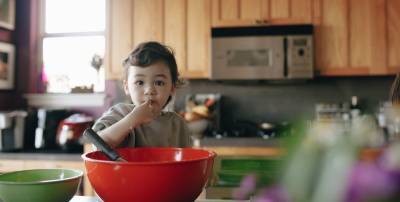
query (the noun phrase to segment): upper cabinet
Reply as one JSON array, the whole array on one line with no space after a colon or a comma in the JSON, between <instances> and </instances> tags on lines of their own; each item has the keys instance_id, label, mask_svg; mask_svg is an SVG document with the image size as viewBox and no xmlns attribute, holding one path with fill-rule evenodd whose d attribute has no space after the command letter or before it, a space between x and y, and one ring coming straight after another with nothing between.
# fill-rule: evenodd
<instances>
[{"instance_id":1,"label":"upper cabinet","mask_svg":"<svg viewBox=\"0 0 400 202\"><path fill-rule=\"evenodd\" d=\"M210 64L210 56L211 22L210 18L211 14L210 1L206 0L120 0L116 1L109 1L109 33L108 54L109 60L106 75L107 79L120 79L123 73L122 62L133 48L140 43L147 41L159 41L171 47L174 51L181 77L186 78L207 78Z\"/></svg>"},{"instance_id":2,"label":"upper cabinet","mask_svg":"<svg viewBox=\"0 0 400 202\"><path fill-rule=\"evenodd\" d=\"M244 26L256 26L274 24L308 24L312 23L313 15L313 0L212 0L212 27L221 27Z\"/></svg>"},{"instance_id":3,"label":"upper cabinet","mask_svg":"<svg viewBox=\"0 0 400 202\"><path fill-rule=\"evenodd\" d=\"M123 61L131 50L133 46L132 27L132 0L119 0L117 1L107 1L107 37L105 61L106 69L106 79L112 80L113 79L122 79L123 71L122 63Z\"/></svg>"},{"instance_id":4,"label":"upper cabinet","mask_svg":"<svg viewBox=\"0 0 400 202\"><path fill-rule=\"evenodd\" d=\"M400 72L400 1L396 0L387 0L387 6L386 4L387 14L387 32L388 34L386 35L387 39L387 65L389 69L387 70L390 72Z\"/></svg>"},{"instance_id":5,"label":"upper cabinet","mask_svg":"<svg viewBox=\"0 0 400 202\"><path fill-rule=\"evenodd\" d=\"M210 0L165 0L164 17L164 40L165 44L171 47L175 50L178 66L181 77L186 78L208 78L209 74L209 69L211 61L210 55L211 39L211 30L210 17L211 15Z\"/></svg>"},{"instance_id":6,"label":"upper cabinet","mask_svg":"<svg viewBox=\"0 0 400 202\"><path fill-rule=\"evenodd\" d=\"M400 71L400 37L399 33L400 21L400 5L399 1L393 0L315 0L319 1L317 9L320 16L314 20L315 30L315 63L318 74L328 76L346 76L369 75L384 75L393 74Z\"/></svg>"},{"instance_id":7,"label":"upper cabinet","mask_svg":"<svg viewBox=\"0 0 400 202\"><path fill-rule=\"evenodd\" d=\"M122 61L137 44L145 41L154 40L162 42L174 49L181 76L185 78L208 78L211 61L211 27L217 27L260 26L280 24L314 24L315 63L316 75L329 76L348 76L389 75L400 71L400 1L396 0L145 0L119 0L117 1L108 1L108 38L106 62L107 66L106 75L107 79L120 79L123 71Z\"/></svg>"}]
</instances>

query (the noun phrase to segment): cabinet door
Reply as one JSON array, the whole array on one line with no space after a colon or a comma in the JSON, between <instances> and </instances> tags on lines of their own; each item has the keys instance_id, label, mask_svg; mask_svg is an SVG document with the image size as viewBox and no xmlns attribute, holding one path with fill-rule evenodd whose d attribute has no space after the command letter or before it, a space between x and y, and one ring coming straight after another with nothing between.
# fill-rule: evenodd
<instances>
[{"instance_id":1,"label":"cabinet door","mask_svg":"<svg viewBox=\"0 0 400 202\"><path fill-rule=\"evenodd\" d=\"M255 26L273 24L298 24L311 23L313 14L312 5L312 0L298 0L294 1L286 0L212 0L212 26L215 27L244 26Z\"/></svg>"},{"instance_id":2,"label":"cabinet door","mask_svg":"<svg viewBox=\"0 0 400 202\"><path fill-rule=\"evenodd\" d=\"M132 0L119 0L117 1L107 1L107 9L108 13L107 28L108 32L107 41L107 45L105 62L106 66L106 79L110 80L113 79L120 79L123 73L122 62L126 57L133 46L132 37L132 25L131 21L132 17Z\"/></svg>"},{"instance_id":3,"label":"cabinet door","mask_svg":"<svg viewBox=\"0 0 400 202\"><path fill-rule=\"evenodd\" d=\"M320 75L329 76L356 76L379 75L385 75L392 74L399 70L400 60L397 59L400 39L398 29L400 24L398 20L400 8L400 4L396 1L376 0L320 0L321 11L320 18L315 24L316 60L316 67L319 71Z\"/></svg>"},{"instance_id":4,"label":"cabinet door","mask_svg":"<svg viewBox=\"0 0 400 202\"><path fill-rule=\"evenodd\" d=\"M269 0L212 0L212 27L237 26L259 25L263 23L263 21L269 19Z\"/></svg>"},{"instance_id":5,"label":"cabinet door","mask_svg":"<svg viewBox=\"0 0 400 202\"><path fill-rule=\"evenodd\" d=\"M179 70L181 77L186 78L205 78L209 76L208 72L210 61L210 41L211 37L210 28L211 30L210 21L210 0L166 0L164 9L165 15L164 19L165 25L164 31L165 43L173 48L175 52Z\"/></svg>"},{"instance_id":6,"label":"cabinet door","mask_svg":"<svg viewBox=\"0 0 400 202\"><path fill-rule=\"evenodd\" d=\"M176 60L180 74L182 75L187 66L187 16L187 0L165 0L165 5L164 9L165 15L165 26L164 28L165 44L171 47L174 51Z\"/></svg>"},{"instance_id":7,"label":"cabinet door","mask_svg":"<svg viewBox=\"0 0 400 202\"><path fill-rule=\"evenodd\" d=\"M339 74L349 66L349 50L348 46L349 42L348 7L348 0L320 0L321 18L315 28L315 59L315 65L320 75Z\"/></svg>"},{"instance_id":8,"label":"cabinet door","mask_svg":"<svg viewBox=\"0 0 400 202\"><path fill-rule=\"evenodd\" d=\"M349 55L350 63L349 65L350 69L354 70L354 73L365 74L365 73L374 75L387 73L386 62L386 39L385 32L386 34L385 4L385 0L349 0L350 13L349 36L350 34L349 47L350 50Z\"/></svg>"},{"instance_id":9,"label":"cabinet door","mask_svg":"<svg viewBox=\"0 0 400 202\"><path fill-rule=\"evenodd\" d=\"M161 42L164 40L163 27L163 0L134 0L133 3L132 15L133 15L132 25L133 29L133 48L137 46L140 43L147 41L157 41Z\"/></svg>"},{"instance_id":10,"label":"cabinet door","mask_svg":"<svg viewBox=\"0 0 400 202\"><path fill-rule=\"evenodd\" d=\"M210 0L188 0L187 11L188 12L187 19L188 20L187 27L187 65L185 69L182 73L183 76L187 78L204 78L209 77L209 69L211 61L210 54L211 43L210 4Z\"/></svg>"},{"instance_id":11,"label":"cabinet door","mask_svg":"<svg viewBox=\"0 0 400 202\"><path fill-rule=\"evenodd\" d=\"M396 0L387 0L387 26L388 35L387 33L388 44L387 42L388 46L387 54L388 64L387 66L389 67L388 72L392 73L399 72L400 72L400 1Z\"/></svg>"}]
</instances>

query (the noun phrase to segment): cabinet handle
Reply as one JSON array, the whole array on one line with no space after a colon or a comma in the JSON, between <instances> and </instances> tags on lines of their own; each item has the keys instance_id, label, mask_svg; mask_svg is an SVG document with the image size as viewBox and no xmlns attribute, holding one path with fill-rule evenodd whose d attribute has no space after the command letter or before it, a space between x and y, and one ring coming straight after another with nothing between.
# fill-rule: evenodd
<instances>
[{"instance_id":1,"label":"cabinet handle","mask_svg":"<svg viewBox=\"0 0 400 202\"><path fill-rule=\"evenodd\" d=\"M257 24L261 24L262 22L262 20L256 20L255 23Z\"/></svg>"},{"instance_id":2,"label":"cabinet handle","mask_svg":"<svg viewBox=\"0 0 400 202\"><path fill-rule=\"evenodd\" d=\"M265 24L269 24L271 22L268 20L263 20L262 22Z\"/></svg>"}]
</instances>

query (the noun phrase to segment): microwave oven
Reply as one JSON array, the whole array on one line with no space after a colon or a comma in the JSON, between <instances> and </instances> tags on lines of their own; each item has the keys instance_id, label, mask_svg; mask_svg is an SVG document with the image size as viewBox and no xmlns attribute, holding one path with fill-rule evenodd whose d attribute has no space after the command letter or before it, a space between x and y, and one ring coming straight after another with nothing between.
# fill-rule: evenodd
<instances>
[{"instance_id":1,"label":"microwave oven","mask_svg":"<svg viewBox=\"0 0 400 202\"><path fill-rule=\"evenodd\" d=\"M289 26L242 27L238 28L214 28L212 31L212 52L211 79L217 80L222 79L234 80L239 79L247 80L252 79L308 79L313 78L314 61L313 52L313 25L291 25Z\"/></svg>"}]
</instances>

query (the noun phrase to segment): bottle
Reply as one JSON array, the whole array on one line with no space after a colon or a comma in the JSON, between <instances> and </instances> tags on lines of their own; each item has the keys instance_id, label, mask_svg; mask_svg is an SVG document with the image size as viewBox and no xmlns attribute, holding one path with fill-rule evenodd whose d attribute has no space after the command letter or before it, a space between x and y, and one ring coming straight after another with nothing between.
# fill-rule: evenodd
<instances>
[{"instance_id":1,"label":"bottle","mask_svg":"<svg viewBox=\"0 0 400 202\"><path fill-rule=\"evenodd\" d=\"M351 97L350 114L352 119L359 117L361 114L361 110L359 104L359 100L357 96L353 96Z\"/></svg>"}]
</instances>

